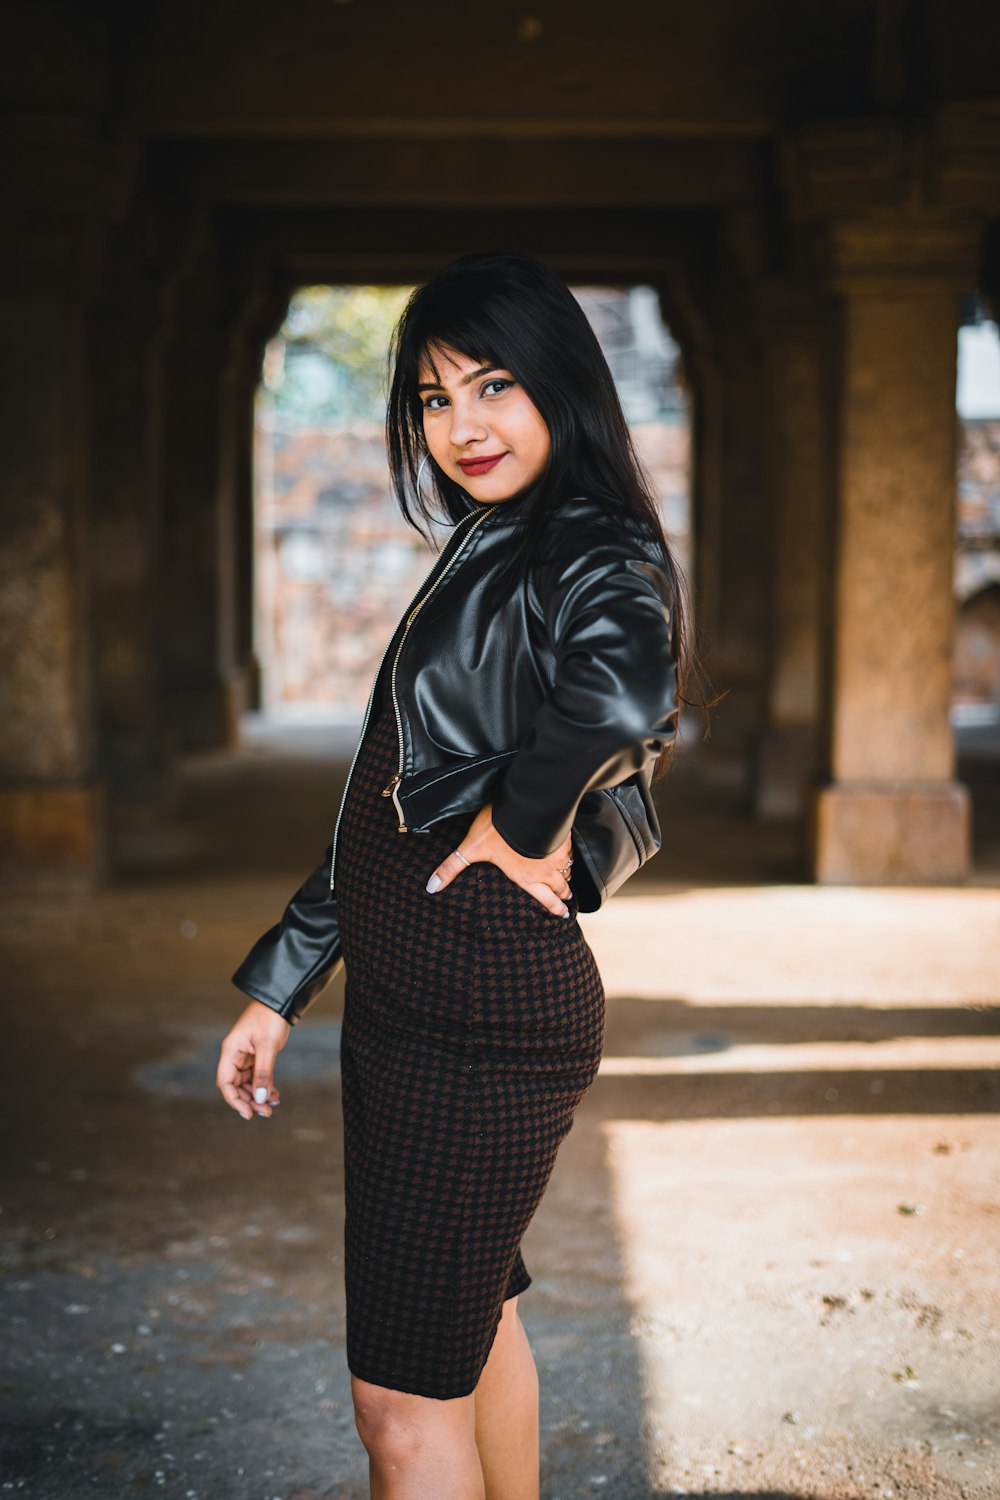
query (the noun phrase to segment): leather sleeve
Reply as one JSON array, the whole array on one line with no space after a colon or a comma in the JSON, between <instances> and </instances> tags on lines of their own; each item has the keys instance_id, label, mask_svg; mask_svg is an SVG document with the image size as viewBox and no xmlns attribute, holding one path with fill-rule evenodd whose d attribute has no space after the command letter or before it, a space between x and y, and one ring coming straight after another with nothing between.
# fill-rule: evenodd
<instances>
[{"instance_id":1,"label":"leather sleeve","mask_svg":"<svg viewBox=\"0 0 1000 1500\"><path fill-rule=\"evenodd\" d=\"M514 850L529 858L542 858L556 850L571 831L578 805L584 793L616 785L655 759L676 733L676 672L670 579L663 568L651 560L601 547L547 566L538 573L537 592L556 659L555 680L526 737L495 790L492 807L492 823Z\"/></svg>"},{"instance_id":2,"label":"leather sleeve","mask_svg":"<svg viewBox=\"0 0 1000 1500\"><path fill-rule=\"evenodd\" d=\"M332 840L321 862L290 899L280 920L259 938L230 979L243 992L278 1012L290 1025L294 1026L344 964L336 900L329 883Z\"/></svg>"}]
</instances>

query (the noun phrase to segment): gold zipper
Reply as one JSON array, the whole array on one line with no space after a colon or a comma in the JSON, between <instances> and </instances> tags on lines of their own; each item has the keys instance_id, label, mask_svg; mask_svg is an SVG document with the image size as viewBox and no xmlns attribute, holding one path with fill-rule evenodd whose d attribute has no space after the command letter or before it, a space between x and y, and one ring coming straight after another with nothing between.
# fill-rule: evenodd
<instances>
[{"instance_id":1,"label":"gold zipper","mask_svg":"<svg viewBox=\"0 0 1000 1500\"><path fill-rule=\"evenodd\" d=\"M337 836L349 785L363 742L373 704L376 684L391 643L390 636L375 672L358 741L345 784L333 836L330 869L330 890L334 890ZM448 571L471 534L474 525L467 533L427 593L410 609L400 644L400 650L413 618L426 599ZM393 690L392 695L397 724L397 735L400 746L400 766L382 792L384 796L394 795L395 786L401 778L402 764L401 721L394 691L395 671L400 654L397 649L392 671ZM449 541L453 541L459 527L476 514L472 512L458 522ZM400 831L408 831L402 820L402 810L394 797L400 820ZM489 509L476 520L475 526L493 512Z\"/></svg>"},{"instance_id":2,"label":"gold zipper","mask_svg":"<svg viewBox=\"0 0 1000 1500\"><path fill-rule=\"evenodd\" d=\"M396 718L399 749L399 763L396 771L383 791L383 795L390 795L396 808L399 820L397 831L402 833L409 831L404 821L403 811L398 796L398 786L402 778L403 760L403 750L401 717L395 691L395 681L399 658L409 630L414 618L444 578L464 549L474 531L492 512L492 508L482 513L471 525L450 559L432 585L409 612L393 663L390 680L390 689Z\"/></svg>"}]
</instances>

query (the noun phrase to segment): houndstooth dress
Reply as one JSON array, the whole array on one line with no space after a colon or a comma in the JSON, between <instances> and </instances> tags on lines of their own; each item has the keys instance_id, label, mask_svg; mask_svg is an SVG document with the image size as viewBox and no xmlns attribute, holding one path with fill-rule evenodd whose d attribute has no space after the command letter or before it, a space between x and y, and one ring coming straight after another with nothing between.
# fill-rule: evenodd
<instances>
[{"instance_id":1,"label":"houndstooth dress","mask_svg":"<svg viewBox=\"0 0 1000 1500\"><path fill-rule=\"evenodd\" d=\"M473 1392L493 1343L505 1300L525 1290L531 1281L521 1256L520 1242L547 1185L559 1145L598 1069L604 1039L605 989L571 899L569 920L550 912L492 862L475 862L435 895L424 890L429 876L465 835L475 814L452 816L424 834L399 832L394 803L381 791L398 765L397 729L390 694L379 684L339 820L335 882L346 970L341 1066L345 1150L347 1357L353 1375L377 1385L445 1400Z\"/></svg>"}]
</instances>

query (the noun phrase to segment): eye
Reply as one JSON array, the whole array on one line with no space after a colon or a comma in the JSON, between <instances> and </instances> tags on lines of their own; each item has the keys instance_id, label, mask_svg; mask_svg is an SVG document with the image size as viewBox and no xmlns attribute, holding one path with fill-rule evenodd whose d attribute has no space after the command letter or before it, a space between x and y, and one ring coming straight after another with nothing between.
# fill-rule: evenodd
<instances>
[{"instance_id":1,"label":"eye","mask_svg":"<svg viewBox=\"0 0 1000 1500\"><path fill-rule=\"evenodd\" d=\"M481 389L483 393L496 385L502 388L498 394L502 394L504 389L513 387L516 383L513 379L502 377L494 377L489 380L485 381ZM447 401L447 397L439 395L433 395L422 402L423 409L427 411L436 411L442 409L431 403L442 400Z\"/></svg>"}]
</instances>

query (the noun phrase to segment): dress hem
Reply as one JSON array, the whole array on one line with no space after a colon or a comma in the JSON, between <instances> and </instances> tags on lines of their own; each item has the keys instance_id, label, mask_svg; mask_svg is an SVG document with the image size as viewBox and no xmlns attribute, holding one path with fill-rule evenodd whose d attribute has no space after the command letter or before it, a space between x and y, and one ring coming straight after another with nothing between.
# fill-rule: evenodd
<instances>
[{"instance_id":1,"label":"dress hem","mask_svg":"<svg viewBox=\"0 0 1000 1500\"><path fill-rule=\"evenodd\" d=\"M471 1386L441 1395L438 1389L430 1390L426 1388L426 1384L413 1382L406 1384L364 1373L356 1362L347 1361L350 1374L366 1383L382 1388L442 1401L446 1400L461 1399L474 1393L482 1374L482 1369ZM532 1276L526 1270L523 1278L519 1278L516 1287L504 1301L510 1300L529 1288L532 1283ZM499 1328L499 1321L490 1344L490 1353Z\"/></svg>"}]
</instances>

